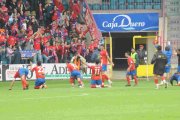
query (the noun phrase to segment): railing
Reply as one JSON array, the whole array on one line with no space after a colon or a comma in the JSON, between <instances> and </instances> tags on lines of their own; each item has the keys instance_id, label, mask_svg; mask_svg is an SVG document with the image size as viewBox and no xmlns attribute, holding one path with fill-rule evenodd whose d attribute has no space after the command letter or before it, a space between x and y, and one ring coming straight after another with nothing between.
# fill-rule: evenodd
<instances>
[{"instance_id":1,"label":"railing","mask_svg":"<svg viewBox=\"0 0 180 120\"><path fill-rule=\"evenodd\" d=\"M91 10L121 10L138 9L151 9L160 10L162 7L162 0L87 0L88 3Z\"/></svg>"}]
</instances>

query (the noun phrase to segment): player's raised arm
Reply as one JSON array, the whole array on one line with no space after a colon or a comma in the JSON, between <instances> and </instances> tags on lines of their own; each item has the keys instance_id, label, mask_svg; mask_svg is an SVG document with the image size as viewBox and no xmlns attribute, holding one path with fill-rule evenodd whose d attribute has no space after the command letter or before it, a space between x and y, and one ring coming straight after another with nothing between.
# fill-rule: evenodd
<instances>
[{"instance_id":1,"label":"player's raised arm","mask_svg":"<svg viewBox=\"0 0 180 120\"><path fill-rule=\"evenodd\" d=\"M107 58L111 65L114 66L114 64L111 60L108 54L107 53Z\"/></svg>"}]
</instances>

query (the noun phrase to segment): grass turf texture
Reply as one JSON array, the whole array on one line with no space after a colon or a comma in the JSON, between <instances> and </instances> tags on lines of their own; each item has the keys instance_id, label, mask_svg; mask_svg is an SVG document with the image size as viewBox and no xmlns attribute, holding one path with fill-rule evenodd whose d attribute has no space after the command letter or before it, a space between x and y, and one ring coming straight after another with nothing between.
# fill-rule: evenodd
<instances>
[{"instance_id":1,"label":"grass turf texture","mask_svg":"<svg viewBox=\"0 0 180 120\"><path fill-rule=\"evenodd\" d=\"M47 80L48 89L38 90L33 90L34 81L30 81L30 89L22 91L21 86L21 82L17 81L11 91L8 90L10 82L0 82L0 119L3 120L179 120L180 118L180 87L170 86L166 89L163 87L156 91L153 81L140 81L139 86L133 87L125 87L126 81L113 81L113 87L111 88L93 89L89 88L89 82L86 82L85 88L71 88L68 81L53 81Z\"/></svg>"}]
</instances>

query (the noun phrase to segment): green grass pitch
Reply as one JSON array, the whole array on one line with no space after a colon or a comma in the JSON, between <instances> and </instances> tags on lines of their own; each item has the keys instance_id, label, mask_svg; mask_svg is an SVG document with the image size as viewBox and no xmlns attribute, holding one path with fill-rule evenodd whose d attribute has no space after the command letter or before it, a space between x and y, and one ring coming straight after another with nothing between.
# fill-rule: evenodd
<instances>
[{"instance_id":1,"label":"green grass pitch","mask_svg":"<svg viewBox=\"0 0 180 120\"><path fill-rule=\"evenodd\" d=\"M121 80L113 80L113 88L103 88L93 89L89 88L89 81L85 82L85 88L71 88L67 80L63 80L59 81L55 80L47 80L48 89L35 90L33 89L34 81L30 81L30 86L29 90L22 91L21 86L21 82L17 81L11 91L8 90L10 82L0 82L0 119L3 120L180 120L180 87L174 86L170 86L166 89L163 87L156 91L153 81L139 81L139 86L133 87L125 87L126 82Z\"/></svg>"}]
</instances>

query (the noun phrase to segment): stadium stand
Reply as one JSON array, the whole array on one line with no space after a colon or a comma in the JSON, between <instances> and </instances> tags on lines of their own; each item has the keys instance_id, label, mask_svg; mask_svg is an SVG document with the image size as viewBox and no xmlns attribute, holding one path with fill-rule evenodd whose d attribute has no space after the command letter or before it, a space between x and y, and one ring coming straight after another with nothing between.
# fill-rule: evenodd
<instances>
[{"instance_id":1,"label":"stadium stand","mask_svg":"<svg viewBox=\"0 0 180 120\"><path fill-rule=\"evenodd\" d=\"M160 0L102 0L100 3L99 1L94 4L90 4L93 3L93 0L87 0L90 6L90 9L93 10L124 10L139 9L139 10L144 9L160 10L161 8L162 1Z\"/></svg>"},{"instance_id":2,"label":"stadium stand","mask_svg":"<svg viewBox=\"0 0 180 120\"><path fill-rule=\"evenodd\" d=\"M72 58L76 51L84 57L88 56L88 54L92 54L94 47L92 46L98 45L98 42L100 34L98 33L96 24L92 17L90 9L88 9L92 7L87 5L86 1L68 0L39 0L35 1L25 0L3 0L0 4L0 60L2 64L15 64L28 63L32 60L35 64L38 60L47 63L62 63ZM100 4L94 3L92 9L101 9ZM88 46L91 40L95 41ZM91 46L91 48L88 47Z\"/></svg>"}]
</instances>

